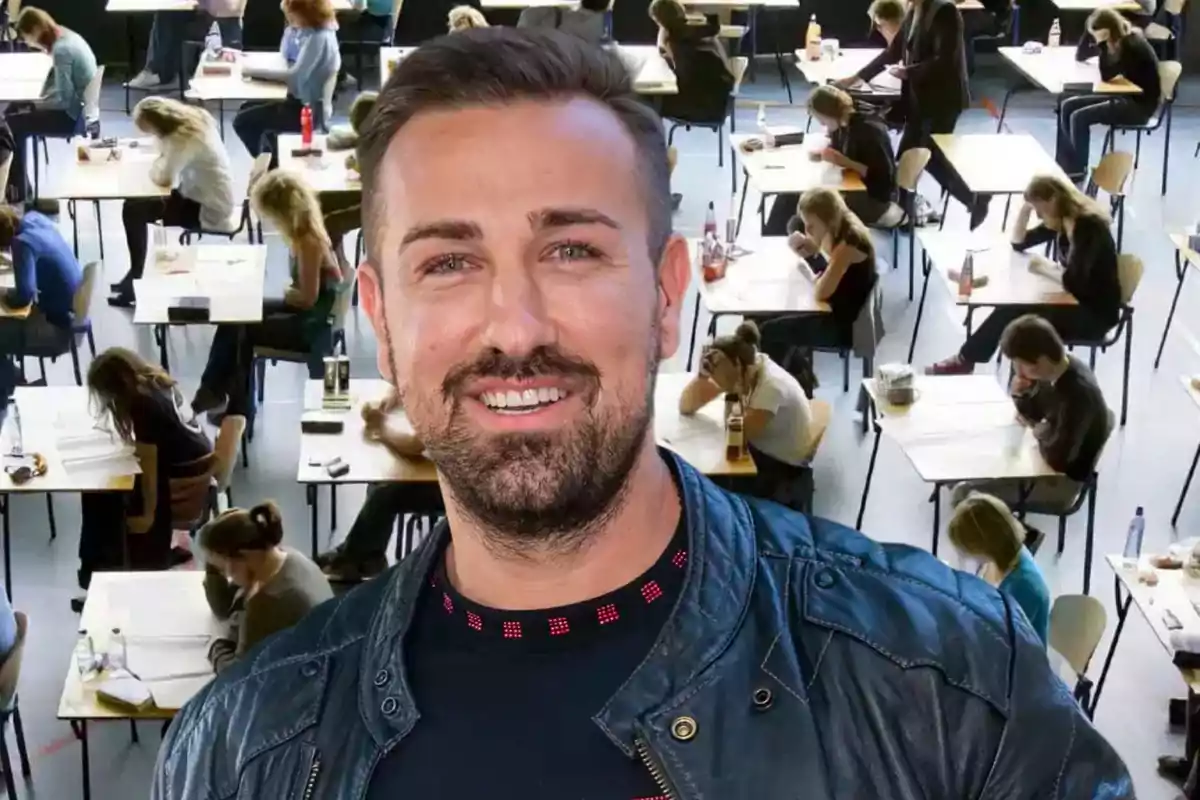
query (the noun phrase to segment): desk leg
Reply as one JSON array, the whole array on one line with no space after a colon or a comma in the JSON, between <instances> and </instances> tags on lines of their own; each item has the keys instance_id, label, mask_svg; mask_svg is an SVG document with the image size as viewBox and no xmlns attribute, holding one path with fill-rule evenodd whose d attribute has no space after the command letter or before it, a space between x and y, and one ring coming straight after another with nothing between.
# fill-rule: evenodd
<instances>
[{"instance_id":1,"label":"desk leg","mask_svg":"<svg viewBox=\"0 0 1200 800\"><path fill-rule=\"evenodd\" d=\"M11 605L13 593L13 586L11 566L11 537L10 514L10 497L7 493L0 496L0 513L3 517L4 573L6 592Z\"/></svg>"},{"instance_id":2,"label":"desk leg","mask_svg":"<svg viewBox=\"0 0 1200 800\"><path fill-rule=\"evenodd\" d=\"M860 505L856 520L855 527L857 530L861 530L865 511L866 504L876 462L881 436L881 429L876 422L875 429L875 439L873 445L863 489L860 501Z\"/></svg>"},{"instance_id":3,"label":"desk leg","mask_svg":"<svg viewBox=\"0 0 1200 800\"><path fill-rule=\"evenodd\" d=\"M698 319L700 311L700 307L703 301L701 295L698 293L695 300L695 305L688 352L687 365L686 369L690 373L692 369L696 341L696 337L698 330Z\"/></svg>"},{"instance_id":4,"label":"desk leg","mask_svg":"<svg viewBox=\"0 0 1200 800\"><path fill-rule=\"evenodd\" d=\"M921 321L929 283L931 267L927 253L922 253L922 260L923 283L911 340L907 358L907 362L911 364L913 360L915 349L915 345L917 338Z\"/></svg>"},{"instance_id":5,"label":"desk leg","mask_svg":"<svg viewBox=\"0 0 1200 800\"><path fill-rule=\"evenodd\" d=\"M752 5L747 9L750 43L750 52L748 70L749 76L752 82L756 80L756 60L758 40L758 11L757 6Z\"/></svg>"},{"instance_id":6,"label":"desk leg","mask_svg":"<svg viewBox=\"0 0 1200 800\"><path fill-rule=\"evenodd\" d=\"M225 142L225 113L224 100L218 100L219 118L219 128L222 141Z\"/></svg>"},{"instance_id":7,"label":"desk leg","mask_svg":"<svg viewBox=\"0 0 1200 800\"><path fill-rule=\"evenodd\" d=\"M1122 588L1119 578L1114 577L1114 586L1116 602L1115 607L1117 611L1117 623L1111 643L1092 697L1091 705L1088 710L1089 716L1094 715L1104 684L1132 602L1132 595L1127 593L1122 603Z\"/></svg>"},{"instance_id":8,"label":"desk leg","mask_svg":"<svg viewBox=\"0 0 1200 800\"><path fill-rule=\"evenodd\" d=\"M318 554L318 512L319 508L318 497L318 484L308 484L306 487L306 501L310 507L311 545L311 553L314 560Z\"/></svg>"},{"instance_id":9,"label":"desk leg","mask_svg":"<svg viewBox=\"0 0 1200 800\"><path fill-rule=\"evenodd\" d=\"M169 372L169 358L167 346L167 327L164 325L155 325L153 328L153 335L159 347L160 357L160 364L164 371Z\"/></svg>"},{"instance_id":10,"label":"desk leg","mask_svg":"<svg viewBox=\"0 0 1200 800\"><path fill-rule=\"evenodd\" d=\"M1093 555L1096 496L1097 490L1097 477L1093 475L1087 501L1087 527L1085 541L1085 559L1083 569L1083 594L1090 595L1090 583Z\"/></svg>"},{"instance_id":11,"label":"desk leg","mask_svg":"<svg viewBox=\"0 0 1200 800\"><path fill-rule=\"evenodd\" d=\"M78 233L77 210L76 204L74 200L68 200L67 206L68 214L71 219L72 224L73 242L73 253L77 261L79 254Z\"/></svg>"},{"instance_id":12,"label":"desk leg","mask_svg":"<svg viewBox=\"0 0 1200 800\"><path fill-rule=\"evenodd\" d=\"M748 172L744 168L743 173L743 184L741 200L740 200L735 231L735 235L740 233L744 213L744 209L748 192Z\"/></svg>"},{"instance_id":13,"label":"desk leg","mask_svg":"<svg viewBox=\"0 0 1200 800\"><path fill-rule=\"evenodd\" d=\"M971 336L973 327L973 313L975 309L975 306L967 305L967 314L965 322L965 333L967 339Z\"/></svg>"},{"instance_id":14,"label":"desk leg","mask_svg":"<svg viewBox=\"0 0 1200 800\"><path fill-rule=\"evenodd\" d=\"M1183 486L1175 509L1171 521L1172 527L1176 526L1183 504L1200 459L1200 445L1198 445L1192 462Z\"/></svg>"},{"instance_id":15,"label":"desk leg","mask_svg":"<svg viewBox=\"0 0 1200 800\"><path fill-rule=\"evenodd\" d=\"M128 68L132 75L127 74L124 88L125 104L125 112L127 115L131 114L129 81L141 71L135 71L135 45L133 27L132 13L125 14L125 25L127 42L128 64Z\"/></svg>"},{"instance_id":16,"label":"desk leg","mask_svg":"<svg viewBox=\"0 0 1200 800\"><path fill-rule=\"evenodd\" d=\"M331 500L330 515L330 526L331 532L337 530L337 484L331 484L330 487Z\"/></svg>"},{"instance_id":17,"label":"desk leg","mask_svg":"<svg viewBox=\"0 0 1200 800\"><path fill-rule=\"evenodd\" d=\"M772 49L782 83L786 91L789 105L794 103L792 89L779 44L779 36L776 28L772 27L771 32ZM764 10L763 14L769 13Z\"/></svg>"},{"instance_id":18,"label":"desk leg","mask_svg":"<svg viewBox=\"0 0 1200 800\"><path fill-rule=\"evenodd\" d=\"M933 556L937 556L938 550L940 527L940 501L941 483L935 483L931 500L934 507L933 512L933 525L931 547L931 552Z\"/></svg>"},{"instance_id":19,"label":"desk leg","mask_svg":"<svg viewBox=\"0 0 1200 800\"><path fill-rule=\"evenodd\" d=\"M1175 267L1178 280L1176 290L1174 294L1154 363L1154 368L1157 369L1160 363L1162 353L1170 326L1172 322L1178 300L1186 275L1187 266L1182 260L1178 251L1176 251L1175 258Z\"/></svg>"},{"instance_id":20,"label":"desk leg","mask_svg":"<svg viewBox=\"0 0 1200 800\"><path fill-rule=\"evenodd\" d=\"M81 744L81 768L82 794L83 800L90 800L91 796L90 789L90 765L88 739L87 720L79 720L76 734Z\"/></svg>"}]
</instances>

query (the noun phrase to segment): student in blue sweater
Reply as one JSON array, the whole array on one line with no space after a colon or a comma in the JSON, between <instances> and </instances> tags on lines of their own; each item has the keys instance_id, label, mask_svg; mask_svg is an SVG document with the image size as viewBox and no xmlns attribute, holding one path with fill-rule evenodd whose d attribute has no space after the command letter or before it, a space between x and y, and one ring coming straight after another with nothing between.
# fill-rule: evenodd
<instances>
[{"instance_id":1,"label":"student in blue sweater","mask_svg":"<svg viewBox=\"0 0 1200 800\"><path fill-rule=\"evenodd\" d=\"M966 564L964 568L996 587L1019 607L1044 644L1048 643L1051 598L1045 579L1032 554L1024 545L1025 531L1004 502L994 496L969 490L961 499L956 497L956 505L948 527L950 539Z\"/></svg>"},{"instance_id":2,"label":"student in blue sweater","mask_svg":"<svg viewBox=\"0 0 1200 800\"><path fill-rule=\"evenodd\" d=\"M0 315L0 407L6 406L16 385L17 375L11 357L53 355L63 351L70 339L74 295L82 280L82 270L53 220L37 212L23 213L12 206L0 206L0 249L11 250L15 287L4 293L2 304L7 312L32 306L27 317Z\"/></svg>"},{"instance_id":3,"label":"student in blue sweater","mask_svg":"<svg viewBox=\"0 0 1200 800\"><path fill-rule=\"evenodd\" d=\"M18 178L14 185L24 200L24 182L19 178L25 174L26 141L33 136L67 137L83 131L84 93L98 70L96 57L87 42L76 33L60 25L46 12L34 7L25 7L16 20L16 31L28 46L48 52L53 60L53 86L49 93L33 103L12 103L5 112L5 120L11 130L15 144L11 170Z\"/></svg>"},{"instance_id":4,"label":"student in blue sweater","mask_svg":"<svg viewBox=\"0 0 1200 800\"><path fill-rule=\"evenodd\" d=\"M324 132L332 115L332 92L341 61L337 38L337 24L330 0L284 0L282 6L289 26L296 29L294 36L299 48L296 58L285 70L245 69L245 76L287 83L288 97L280 101L250 102L243 105L233 121L234 130L251 155L256 157L266 149L277 155L276 139L280 133L301 131L301 110L306 105L312 109L314 130ZM282 48L286 55L288 32L286 32Z\"/></svg>"}]
</instances>

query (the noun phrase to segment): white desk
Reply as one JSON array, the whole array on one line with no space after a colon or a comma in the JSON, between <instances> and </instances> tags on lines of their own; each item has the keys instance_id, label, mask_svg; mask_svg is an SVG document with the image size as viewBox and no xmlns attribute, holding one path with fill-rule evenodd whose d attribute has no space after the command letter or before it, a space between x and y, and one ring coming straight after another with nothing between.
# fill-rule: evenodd
<instances>
[{"instance_id":1,"label":"white desk","mask_svg":"<svg viewBox=\"0 0 1200 800\"><path fill-rule=\"evenodd\" d=\"M644 95L672 95L678 92L677 80L674 71L655 45L616 45L618 54L628 69L632 78L635 92Z\"/></svg>"},{"instance_id":2,"label":"white desk","mask_svg":"<svg viewBox=\"0 0 1200 800\"><path fill-rule=\"evenodd\" d=\"M1200 446L1198 446L1194 457L1187 474L1176 505L1171 521L1172 527L1176 526L1185 499L1200 459ZM1180 381L1184 390L1195 405L1200 409L1200 391L1192 384L1193 376L1181 376Z\"/></svg>"},{"instance_id":3,"label":"white desk","mask_svg":"<svg viewBox=\"0 0 1200 800\"><path fill-rule=\"evenodd\" d=\"M1064 84L1091 84L1091 93L1120 95L1141 93L1141 89L1122 77L1108 83L1101 79L1098 64L1095 58L1079 63L1075 58L1076 47L1061 46L1054 48L1046 47L1038 54L1025 53L1021 47L999 47L999 54L1031 82L1048 92L1056 95L1064 93Z\"/></svg>"},{"instance_id":4,"label":"white desk","mask_svg":"<svg viewBox=\"0 0 1200 800\"><path fill-rule=\"evenodd\" d=\"M218 105L219 128L224 136L225 101L284 100L287 96L287 87L283 83L245 77L243 72L247 65L265 69L286 68L286 61L278 51L247 51L240 54L235 62L209 61L203 53L185 93L187 99L203 103L215 101Z\"/></svg>"},{"instance_id":5,"label":"white desk","mask_svg":"<svg viewBox=\"0 0 1200 800\"><path fill-rule=\"evenodd\" d=\"M150 167L159 154L153 139L121 140L117 148L121 156L115 160L108 160L108 150L97 148L88 149L92 160L82 161L75 157L57 163L52 175L47 176L46 198L63 200L100 200L167 197L172 190L156 183L150 178ZM87 145L89 140L73 139L70 143L74 148Z\"/></svg>"},{"instance_id":6,"label":"white desk","mask_svg":"<svg viewBox=\"0 0 1200 800\"><path fill-rule=\"evenodd\" d=\"M353 149L334 151L327 150L327 136L314 133L313 147L322 150L321 155L305 156L296 156L292 153L302 148L302 137L298 134L282 134L278 137L279 159L279 168L300 174L312 189L318 193L357 193L362 191L361 175L347 166L346 161L348 156L354 153Z\"/></svg>"},{"instance_id":7,"label":"white desk","mask_svg":"<svg viewBox=\"0 0 1200 800\"><path fill-rule=\"evenodd\" d=\"M855 75L876 57L884 51L880 48L842 48L836 58L808 59L805 49L797 49L794 54L796 60L795 65L807 81L817 86ZM900 80L889 75L886 70L875 77L866 87L881 94L899 94L901 85Z\"/></svg>"},{"instance_id":8,"label":"white desk","mask_svg":"<svg viewBox=\"0 0 1200 800\"><path fill-rule=\"evenodd\" d=\"M1112 8L1119 11L1136 13L1141 11L1141 6L1134 2L1122 2L1118 0L1052 0L1053 5L1060 11L1067 12L1084 12L1089 13L1100 8Z\"/></svg>"},{"instance_id":9,"label":"white desk","mask_svg":"<svg viewBox=\"0 0 1200 800\"><path fill-rule=\"evenodd\" d=\"M1177 284L1153 367L1158 368L1167 335L1171 325L1183 284L1189 269L1200 270L1200 252L1189 246L1189 233L1173 232L1167 235L1175 251L1174 267L1177 280Z\"/></svg>"},{"instance_id":10,"label":"white desk","mask_svg":"<svg viewBox=\"0 0 1200 800\"><path fill-rule=\"evenodd\" d=\"M4 80L0 82L0 102L36 101L43 95L52 66L52 59L48 54L41 52L22 52L20 53L0 53L0 75L4 76Z\"/></svg>"},{"instance_id":11,"label":"white desk","mask_svg":"<svg viewBox=\"0 0 1200 800\"><path fill-rule=\"evenodd\" d=\"M1046 152L1034 137L1026 134L934 134L932 139L974 195L1022 195L1034 176L1049 175L1069 182L1065 174L1051 155Z\"/></svg>"}]
</instances>

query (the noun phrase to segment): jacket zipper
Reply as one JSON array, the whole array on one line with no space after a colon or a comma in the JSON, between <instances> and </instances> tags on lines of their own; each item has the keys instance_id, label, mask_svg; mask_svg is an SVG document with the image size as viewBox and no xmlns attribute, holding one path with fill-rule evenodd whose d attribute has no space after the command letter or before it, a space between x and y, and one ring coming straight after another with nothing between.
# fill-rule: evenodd
<instances>
[{"instance_id":1,"label":"jacket zipper","mask_svg":"<svg viewBox=\"0 0 1200 800\"><path fill-rule=\"evenodd\" d=\"M678 800L679 796L672 787L664 771L655 759L648 745L641 738L635 738L635 744L637 753L664 797L668 800Z\"/></svg>"},{"instance_id":2,"label":"jacket zipper","mask_svg":"<svg viewBox=\"0 0 1200 800\"><path fill-rule=\"evenodd\" d=\"M319 776L321 768L320 754L315 752L304 788L301 800L311 800L314 796L317 780Z\"/></svg>"}]
</instances>

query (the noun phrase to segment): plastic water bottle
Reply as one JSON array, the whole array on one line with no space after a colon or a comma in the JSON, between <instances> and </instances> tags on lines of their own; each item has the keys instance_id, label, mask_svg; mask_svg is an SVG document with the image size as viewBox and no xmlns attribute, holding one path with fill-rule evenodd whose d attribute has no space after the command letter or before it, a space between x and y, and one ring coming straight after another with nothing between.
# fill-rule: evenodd
<instances>
[{"instance_id":1,"label":"plastic water bottle","mask_svg":"<svg viewBox=\"0 0 1200 800\"><path fill-rule=\"evenodd\" d=\"M124 670L127 666L127 651L125 638L120 628L113 628L110 637L106 654L106 668L111 671Z\"/></svg>"},{"instance_id":2,"label":"plastic water bottle","mask_svg":"<svg viewBox=\"0 0 1200 800\"><path fill-rule=\"evenodd\" d=\"M92 640L86 629L81 628L78 632L77 642L74 650L76 666L81 678L85 680L95 672L96 662L96 656Z\"/></svg>"},{"instance_id":3,"label":"plastic water bottle","mask_svg":"<svg viewBox=\"0 0 1200 800\"><path fill-rule=\"evenodd\" d=\"M1047 45L1051 48L1058 48L1061 44L1061 27L1059 19L1055 18L1052 23L1051 27L1049 31Z\"/></svg>"},{"instance_id":4,"label":"plastic water bottle","mask_svg":"<svg viewBox=\"0 0 1200 800\"><path fill-rule=\"evenodd\" d=\"M973 270L973 252L968 250L965 255L959 276L958 285L958 293L960 297L970 297L972 292L974 279Z\"/></svg>"},{"instance_id":5,"label":"plastic water bottle","mask_svg":"<svg viewBox=\"0 0 1200 800\"><path fill-rule=\"evenodd\" d=\"M1142 546L1145 523L1143 507L1138 506L1135 515L1129 524L1123 556L1125 567L1136 567L1138 563Z\"/></svg>"},{"instance_id":6,"label":"plastic water bottle","mask_svg":"<svg viewBox=\"0 0 1200 800\"><path fill-rule=\"evenodd\" d=\"M813 61L819 60L821 52L822 29L815 14L812 14L806 30L805 39L805 54L808 60Z\"/></svg>"},{"instance_id":7,"label":"plastic water bottle","mask_svg":"<svg viewBox=\"0 0 1200 800\"><path fill-rule=\"evenodd\" d=\"M764 147L768 149L774 147L774 139L768 128L766 105L760 102L756 120L756 125L762 139Z\"/></svg>"},{"instance_id":8,"label":"plastic water bottle","mask_svg":"<svg viewBox=\"0 0 1200 800\"><path fill-rule=\"evenodd\" d=\"M301 123L302 147L311 147L313 139L313 118L311 106L305 105L301 110L301 115L300 119Z\"/></svg>"},{"instance_id":9,"label":"plastic water bottle","mask_svg":"<svg viewBox=\"0 0 1200 800\"><path fill-rule=\"evenodd\" d=\"M707 208L703 231L703 235L705 239L711 238L715 239L717 235L717 227L715 215L715 206L713 202L710 202Z\"/></svg>"}]
</instances>

